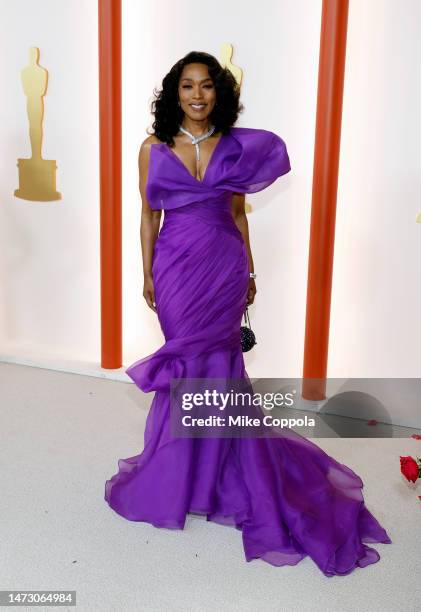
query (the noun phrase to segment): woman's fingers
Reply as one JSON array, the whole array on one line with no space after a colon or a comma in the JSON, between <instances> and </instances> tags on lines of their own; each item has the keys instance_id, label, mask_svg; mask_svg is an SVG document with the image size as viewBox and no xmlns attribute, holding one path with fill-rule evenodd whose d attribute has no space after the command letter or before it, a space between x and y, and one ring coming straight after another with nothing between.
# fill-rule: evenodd
<instances>
[{"instance_id":1,"label":"woman's fingers","mask_svg":"<svg viewBox=\"0 0 421 612\"><path fill-rule=\"evenodd\" d=\"M152 293L150 294L149 295L149 299L148 304L152 310L156 313L157 312L155 302L154 294Z\"/></svg>"},{"instance_id":2,"label":"woman's fingers","mask_svg":"<svg viewBox=\"0 0 421 612\"><path fill-rule=\"evenodd\" d=\"M247 295L247 305L251 305L254 301L255 293L256 295L257 291L254 279L253 278L250 282L250 284Z\"/></svg>"},{"instance_id":3,"label":"woman's fingers","mask_svg":"<svg viewBox=\"0 0 421 612\"><path fill-rule=\"evenodd\" d=\"M150 307L155 313L157 312L155 303L155 299L154 292L151 290L145 290L143 294L149 308Z\"/></svg>"}]
</instances>

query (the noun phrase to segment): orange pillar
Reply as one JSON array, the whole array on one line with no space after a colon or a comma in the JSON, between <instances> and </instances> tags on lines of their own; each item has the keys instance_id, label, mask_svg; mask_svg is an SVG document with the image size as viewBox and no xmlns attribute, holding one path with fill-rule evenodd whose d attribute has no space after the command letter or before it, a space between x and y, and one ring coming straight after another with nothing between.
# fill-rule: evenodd
<instances>
[{"instance_id":1,"label":"orange pillar","mask_svg":"<svg viewBox=\"0 0 421 612\"><path fill-rule=\"evenodd\" d=\"M335 225L342 110L348 11L348 0L323 0L321 26L317 103L313 181L308 273L303 376L303 397L309 399L325 399L328 349Z\"/></svg>"},{"instance_id":2,"label":"orange pillar","mask_svg":"<svg viewBox=\"0 0 421 612\"><path fill-rule=\"evenodd\" d=\"M100 251L101 285L101 367L110 369L122 367L122 200L121 103L121 0L98 0L99 79L99 135L100 189Z\"/></svg>"}]
</instances>

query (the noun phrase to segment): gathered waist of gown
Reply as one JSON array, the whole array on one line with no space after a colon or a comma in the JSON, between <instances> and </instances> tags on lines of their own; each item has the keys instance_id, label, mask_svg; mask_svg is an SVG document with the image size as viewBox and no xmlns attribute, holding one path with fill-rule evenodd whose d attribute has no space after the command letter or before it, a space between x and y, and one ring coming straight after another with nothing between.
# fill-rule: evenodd
<instances>
[{"instance_id":1,"label":"gathered waist of gown","mask_svg":"<svg viewBox=\"0 0 421 612\"><path fill-rule=\"evenodd\" d=\"M191 203L175 208L164 211L164 219L163 226L169 226L175 223L190 223L196 221L202 221L213 226L236 227L231 210L231 204L232 194L226 192L220 196Z\"/></svg>"}]
</instances>

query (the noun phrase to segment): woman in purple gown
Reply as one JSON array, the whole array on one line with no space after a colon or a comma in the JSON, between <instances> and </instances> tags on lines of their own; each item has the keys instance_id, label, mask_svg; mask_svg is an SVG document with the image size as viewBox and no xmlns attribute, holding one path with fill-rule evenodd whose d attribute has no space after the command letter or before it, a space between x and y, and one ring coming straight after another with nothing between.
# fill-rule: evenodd
<instances>
[{"instance_id":1,"label":"woman in purple gown","mask_svg":"<svg viewBox=\"0 0 421 612\"><path fill-rule=\"evenodd\" d=\"M194 51L173 66L153 104L154 134L143 142L139 154L140 189L142 197L141 235L144 275L144 298L157 315L166 342L159 350L133 364L125 371L143 392L155 392L146 423L143 453L118 462L119 470L105 485L105 500L118 514L131 521L145 521L157 527L183 529L187 513L201 513L210 521L231 525L241 531L246 561L259 558L274 565L295 565L308 554L326 576L349 574L354 569L379 561L379 553L364 543L392 543L387 533L366 507L362 496L363 481L350 468L337 462L316 445L297 433L277 437L233 438L183 438L170 435L170 382L172 378L247 378L240 341L240 327L246 305L253 304L256 289L243 194L261 191L291 169L284 140L268 130L233 127L242 107L234 77L212 56ZM159 232L161 210L166 212Z\"/></svg>"}]
</instances>

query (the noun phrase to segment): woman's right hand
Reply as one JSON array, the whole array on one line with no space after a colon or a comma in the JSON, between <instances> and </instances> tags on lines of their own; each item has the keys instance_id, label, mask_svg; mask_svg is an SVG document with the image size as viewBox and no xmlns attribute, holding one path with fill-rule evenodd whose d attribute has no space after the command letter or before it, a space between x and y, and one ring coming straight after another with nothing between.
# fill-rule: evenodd
<instances>
[{"instance_id":1,"label":"woman's right hand","mask_svg":"<svg viewBox=\"0 0 421 612\"><path fill-rule=\"evenodd\" d=\"M157 314L155 303L155 298L154 285L152 276L145 276L144 279L143 295L149 307Z\"/></svg>"}]
</instances>

